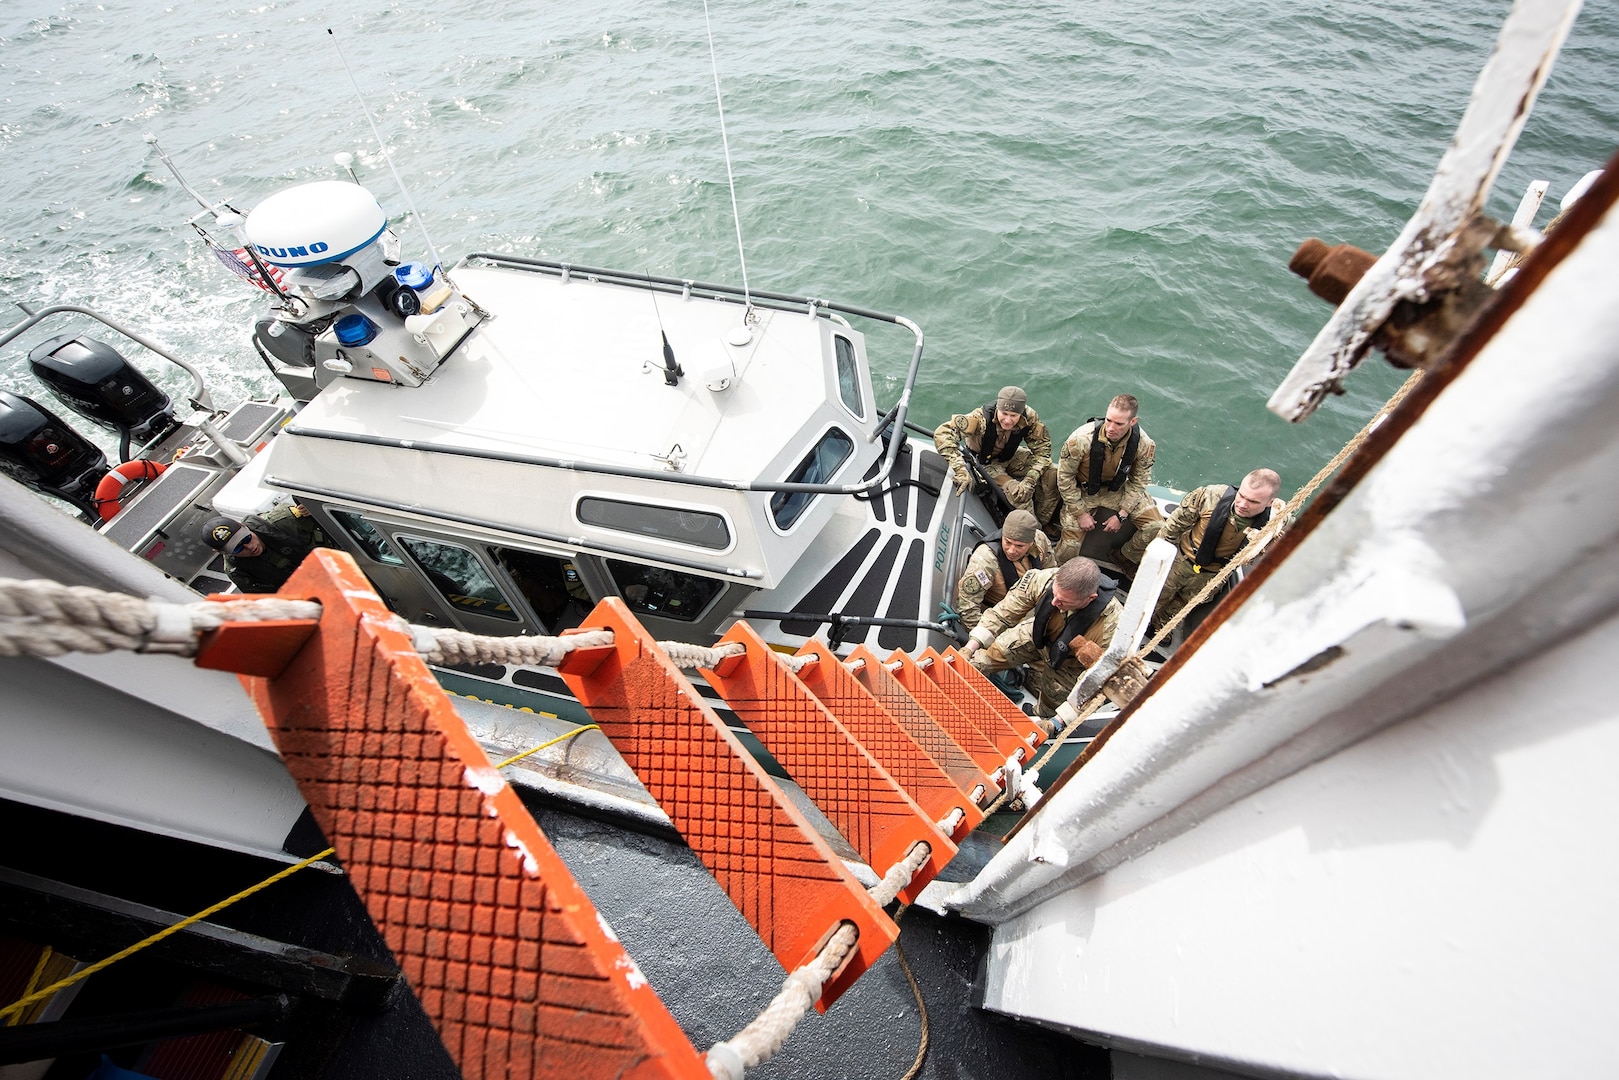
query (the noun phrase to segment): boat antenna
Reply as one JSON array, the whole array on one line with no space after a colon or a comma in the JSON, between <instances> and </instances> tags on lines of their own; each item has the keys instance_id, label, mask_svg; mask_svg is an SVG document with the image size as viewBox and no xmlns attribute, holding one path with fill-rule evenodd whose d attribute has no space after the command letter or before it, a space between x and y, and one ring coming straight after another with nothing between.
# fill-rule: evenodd
<instances>
[{"instance_id":1,"label":"boat antenna","mask_svg":"<svg viewBox=\"0 0 1619 1080\"><path fill-rule=\"evenodd\" d=\"M726 130L720 85L707 0L703 0L703 7L715 89L730 195L732 206L744 292L745 310L742 330L746 331L753 309L748 281L733 171ZM734 344L746 344L745 339ZM741 336L736 331L732 336Z\"/></svg>"},{"instance_id":2,"label":"boat antenna","mask_svg":"<svg viewBox=\"0 0 1619 1080\"><path fill-rule=\"evenodd\" d=\"M362 93L357 80L332 29L328 27L327 31L355 91L357 99L378 143L384 158L407 205L422 231L429 252L433 260L436 271L443 273L442 262L426 227L425 221L416 208L408 190L394 165L391 155Z\"/></svg>"},{"instance_id":3,"label":"boat antenna","mask_svg":"<svg viewBox=\"0 0 1619 1080\"><path fill-rule=\"evenodd\" d=\"M645 276L662 340L662 350L664 362L663 375L665 384L669 386L677 386L680 378L684 373L682 366L678 362L661 320L661 312L657 300L657 291L653 284L649 269Z\"/></svg>"}]
</instances>

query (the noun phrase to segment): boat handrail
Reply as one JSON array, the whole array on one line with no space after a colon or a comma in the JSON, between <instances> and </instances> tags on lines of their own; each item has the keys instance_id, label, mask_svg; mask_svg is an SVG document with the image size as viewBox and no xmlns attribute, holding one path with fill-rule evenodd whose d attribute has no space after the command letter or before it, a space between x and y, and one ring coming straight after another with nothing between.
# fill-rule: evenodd
<instances>
[{"instance_id":1,"label":"boat handrail","mask_svg":"<svg viewBox=\"0 0 1619 1080\"><path fill-rule=\"evenodd\" d=\"M738 484L695 477L677 477L666 473L644 474L679 483L697 483L749 491L849 494L878 489L888 479L898 461L911 398L920 369L925 337L920 327L909 318L811 297L760 291L745 292L733 286L592 267L485 252L474 252L463 258L462 265L476 261L484 265L552 275L565 282L575 273L598 282L690 296L696 293L708 299L787 311L801 310L810 315L838 313L903 327L913 333L915 344L905 380L896 404L879 419L866 441L874 442L890 427L902 437L890 439L882 466L870 480L848 485L775 483ZM619 474L610 467L582 467L573 462L582 471L603 471Z\"/></svg>"},{"instance_id":2,"label":"boat handrail","mask_svg":"<svg viewBox=\"0 0 1619 1080\"><path fill-rule=\"evenodd\" d=\"M67 313L83 315L95 320L184 370L193 379L193 391L189 401L195 409L208 413L210 418L217 412L203 376L197 368L141 334L90 308L71 304L53 305L37 310L19 302L18 307L26 314L24 319L0 335L0 348L5 346L39 323L55 315ZM240 447L219 431L209 418L196 423L196 427L236 465L245 465L250 458Z\"/></svg>"},{"instance_id":3,"label":"boat handrail","mask_svg":"<svg viewBox=\"0 0 1619 1080\"><path fill-rule=\"evenodd\" d=\"M428 442L360 433L309 429L293 423L283 429L281 435L391 448L552 468L574 472L649 480L695 487L744 492L804 492L818 494L854 494L879 488L893 470L893 460L869 482L845 485L792 482L762 482L731 480L610 464ZM890 442L890 459L896 458L899 438Z\"/></svg>"},{"instance_id":4,"label":"boat handrail","mask_svg":"<svg viewBox=\"0 0 1619 1080\"><path fill-rule=\"evenodd\" d=\"M928 630L956 642L963 640L950 626L938 621L850 615L836 612L817 613L797 611L780 611L748 609L740 613L740 618L783 622L790 621L830 624L830 644L835 648L841 643L838 639L844 629L862 627L891 627Z\"/></svg>"}]
</instances>

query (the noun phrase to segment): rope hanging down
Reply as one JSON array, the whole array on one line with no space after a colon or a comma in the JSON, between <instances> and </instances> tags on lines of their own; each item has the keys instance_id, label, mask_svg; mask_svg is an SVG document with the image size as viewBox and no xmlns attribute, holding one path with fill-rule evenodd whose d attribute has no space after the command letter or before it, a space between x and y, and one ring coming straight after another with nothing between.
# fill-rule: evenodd
<instances>
[{"instance_id":1,"label":"rope hanging down","mask_svg":"<svg viewBox=\"0 0 1619 1080\"><path fill-rule=\"evenodd\" d=\"M1420 368L1414 371L1365 426L1291 498L1280 513L1273 514L1266 526L1217 572L1191 600L1180 608L1152 638L1133 654L1133 659L1139 662L1166 640L1191 612L1210 599L1238 569L1255 559L1264 549L1296 516L1302 506L1360 447L1370 435L1406 398L1421 380L1424 373ZM1062 736L1051 741L1033 767L1037 771L1106 700L1105 692L1099 691L1082 706L1070 699L1058 707L1057 716L1062 725Z\"/></svg>"}]
</instances>

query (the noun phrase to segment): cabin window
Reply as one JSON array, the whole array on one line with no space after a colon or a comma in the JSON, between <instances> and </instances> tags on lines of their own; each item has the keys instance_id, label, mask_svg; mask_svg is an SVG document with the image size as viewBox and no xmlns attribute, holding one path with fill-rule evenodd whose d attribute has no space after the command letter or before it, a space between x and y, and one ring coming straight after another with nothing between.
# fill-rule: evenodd
<instances>
[{"instance_id":1,"label":"cabin window","mask_svg":"<svg viewBox=\"0 0 1619 1080\"><path fill-rule=\"evenodd\" d=\"M856 417L863 420L866 416L860 386L859 373L855 349L852 342L842 336L834 336L835 353L839 392L842 403Z\"/></svg>"},{"instance_id":2,"label":"cabin window","mask_svg":"<svg viewBox=\"0 0 1619 1080\"><path fill-rule=\"evenodd\" d=\"M724 581L641 564L608 559L606 563L615 583L629 608L636 613L683 621L695 621L725 587Z\"/></svg>"},{"instance_id":3,"label":"cabin window","mask_svg":"<svg viewBox=\"0 0 1619 1080\"><path fill-rule=\"evenodd\" d=\"M789 483L823 484L829 482L853 452L854 444L851 438L841 430L834 427L827 432L787 479ZM775 524L783 530L790 528L802 515L815 496L814 492L776 492L769 502Z\"/></svg>"},{"instance_id":4,"label":"cabin window","mask_svg":"<svg viewBox=\"0 0 1619 1080\"><path fill-rule=\"evenodd\" d=\"M729 527L724 517L718 513L664 506L648 505L597 497L587 496L578 501L576 515L582 523L622 532L714 550L725 550L731 546L732 539Z\"/></svg>"},{"instance_id":5,"label":"cabin window","mask_svg":"<svg viewBox=\"0 0 1619 1080\"><path fill-rule=\"evenodd\" d=\"M519 617L485 568L470 550L458 546L401 535L398 540L419 565L431 582L457 612L510 621L519 621Z\"/></svg>"},{"instance_id":6,"label":"cabin window","mask_svg":"<svg viewBox=\"0 0 1619 1080\"><path fill-rule=\"evenodd\" d=\"M354 511L327 508L328 512L360 550L368 557L378 563L397 566L404 566L404 560L393 551L380 531L362 516Z\"/></svg>"},{"instance_id":7,"label":"cabin window","mask_svg":"<svg viewBox=\"0 0 1619 1080\"><path fill-rule=\"evenodd\" d=\"M573 562L565 558L521 549L491 548L494 558L550 634L578 626L595 605Z\"/></svg>"}]
</instances>

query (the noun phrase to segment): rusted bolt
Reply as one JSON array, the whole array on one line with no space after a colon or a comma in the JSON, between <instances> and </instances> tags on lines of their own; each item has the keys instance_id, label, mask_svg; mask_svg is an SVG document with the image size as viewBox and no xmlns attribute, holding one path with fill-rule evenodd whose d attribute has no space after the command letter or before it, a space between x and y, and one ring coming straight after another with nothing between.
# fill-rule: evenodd
<instances>
[{"instance_id":1,"label":"rusted bolt","mask_svg":"<svg viewBox=\"0 0 1619 1080\"><path fill-rule=\"evenodd\" d=\"M1289 270L1307 280L1310 291L1335 306L1341 304L1353 287L1375 262L1377 257L1353 245L1343 244L1330 247L1318 238L1309 238L1301 244L1290 261Z\"/></svg>"}]
</instances>

